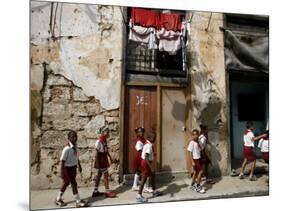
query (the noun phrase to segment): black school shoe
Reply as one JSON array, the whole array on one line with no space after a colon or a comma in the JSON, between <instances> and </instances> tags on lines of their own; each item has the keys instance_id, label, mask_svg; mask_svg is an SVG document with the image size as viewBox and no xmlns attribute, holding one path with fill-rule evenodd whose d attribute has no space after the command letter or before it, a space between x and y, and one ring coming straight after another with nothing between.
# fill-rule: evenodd
<instances>
[{"instance_id":1,"label":"black school shoe","mask_svg":"<svg viewBox=\"0 0 281 211\"><path fill-rule=\"evenodd\" d=\"M152 194L152 197L157 197L161 195L162 194L158 191L154 191Z\"/></svg>"},{"instance_id":2,"label":"black school shoe","mask_svg":"<svg viewBox=\"0 0 281 211\"><path fill-rule=\"evenodd\" d=\"M56 198L55 203L56 205L60 207L62 207L66 206L66 204L62 199L58 200Z\"/></svg>"}]
</instances>

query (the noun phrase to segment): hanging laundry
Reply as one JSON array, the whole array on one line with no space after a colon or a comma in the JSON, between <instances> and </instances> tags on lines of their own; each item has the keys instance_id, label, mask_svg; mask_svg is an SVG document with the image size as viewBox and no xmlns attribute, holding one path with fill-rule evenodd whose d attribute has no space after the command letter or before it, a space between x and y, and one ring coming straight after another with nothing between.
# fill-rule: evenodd
<instances>
[{"instance_id":1,"label":"hanging laundry","mask_svg":"<svg viewBox=\"0 0 281 211\"><path fill-rule=\"evenodd\" d=\"M152 11L148 9L134 8L132 8L131 19L132 17L132 23L135 25L139 25L145 27L155 27L153 28L159 29L160 24L160 20L159 13Z\"/></svg>"},{"instance_id":2,"label":"hanging laundry","mask_svg":"<svg viewBox=\"0 0 281 211\"><path fill-rule=\"evenodd\" d=\"M181 16L178 14L162 14L164 13L160 14L160 28L165 28L166 30L179 31L180 33L182 24L181 21Z\"/></svg>"},{"instance_id":3,"label":"hanging laundry","mask_svg":"<svg viewBox=\"0 0 281 211\"><path fill-rule=\"evenodd\" d=\"M181 47L181 32L176 32L171 30L167 30L164 28L163 28L159 31L157 31L157 37L159 40L159 51L165 51L169 53L171 55L175 55L177 52Z\"/></svg>"},{"instance_id":4,"label":"hanging laundry","mask_svg":"<svg viewBox=\"0 0 281 211\"><path fill-rule=\"evenodd\" d=\"M183 20L181 30L182 36L183 46L181 47L187 47L189 45L190 33L190 22L188 21L184 21Z\"/></svg>"},{"instance_id":5,"label":"hanging laundry","mask_svg":"<svg viewBox=\"0 0 281 211\"><path fill-rule=\"evenodd\" d=\"M156 41L156 30L152 27L144 27L136 25L133 25L131 20L130 19L129 26L130 30L129 31L129 40L136 42L144 43L148 45L148 49L157 49L158 47Z\"/></svg>"}]
</instances>

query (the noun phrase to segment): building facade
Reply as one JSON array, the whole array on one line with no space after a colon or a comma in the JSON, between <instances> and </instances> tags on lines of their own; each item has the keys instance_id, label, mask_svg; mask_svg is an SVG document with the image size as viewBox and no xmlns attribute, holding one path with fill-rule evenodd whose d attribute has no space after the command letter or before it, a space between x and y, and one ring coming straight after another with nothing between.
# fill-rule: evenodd
<instances>
[{"instance_id":1,"label":"building facade","mask_svg":"<svg viewBox=\"0 0 281 211\"><path fill-rule=\"evenodd\" d=\"M36 189L56 188L60 186L59 159L61 151L67 141L67 134L70 129L78 132L78 142L83 170L83 177L78 181L81 186L92 186L95 173L94 164L94 144L98 137L97 130L106 124L109 126L111 135L108 141L111 154L115 162L109 169L111 182L119 183L124 181L124 177L133 173L132 162L134 154L134 127L144 126L147 133L150 129L157 133L155 167L158 173L182 173L187 174L191 172L191 166L186 149L192 129L198 128L200 124L208 124L209 131L210 151L212 162L209 171L214 176L228 175L236 160L241 158L239 137L243 131L243 125L246 117L240 118L237 114L241 109L240 100L247 94L262 94L263 98L265 116L256 119L259 129L265 128L268 118L268 71L259 71L260 68L236 69L230 68L225 52L226 48L233 49L226 45L226 29L242 32L247 35L268 36L268 16L257 20L263 25L252 26L255 19L244 18L245 22L237 22L237 17L220 13L185 11L176 11L152 10L160 13L164 12L178 14L190 24L190 34L188 38L188 45L182 46L175 56L155 50L149 50L146 46L129 40L129 22L132 12L132 8L113 6L42 2L31 1L31 33L30 37L31 61L30 69L31 81L31 188ZM252 84L247 82L250 77Z\"/></svg>"}]
</instances>

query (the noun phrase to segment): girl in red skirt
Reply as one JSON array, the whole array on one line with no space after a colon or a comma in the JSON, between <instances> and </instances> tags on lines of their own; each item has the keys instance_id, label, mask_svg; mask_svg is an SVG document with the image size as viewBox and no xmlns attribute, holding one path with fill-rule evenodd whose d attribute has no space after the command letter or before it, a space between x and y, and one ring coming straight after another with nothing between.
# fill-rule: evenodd
<instances>
[{"instance_id":1,"label":"girl in red skirt","mask_svg":"<svg viewBox=\"0 0 281 211\"><path fill-rule=\"evenodd\" d=\"M251 122L247 122L246 125L246 130L243 137L244 145L244 152L243 150L244 155L244 159L242 164L241 171L239 175L239 178L242 179L244 178L244 173L246 165L248 160L251 162L250 172L249 179L251 181L255 181L256 179L256 177L254 175L255 166L256 162L256 158L254 150L254 142L262 138L266 138L266 134L263 134L259 136L255 137L253 132L254 128L253 123Z\"/></svg>"},{"instance_id":2,"label":"girl in red skirt","mask_svg":"<svg viewBox=\"0 0 281 211\"><path fill-rule=\"evenodd\" d=\"M96 176L94 191L92 195L92 197L98 196L103 194L98 191L98 188L99 184L102 174L104 175L104 179L105 191L104 195L107 197L114 197L117 195L116 194L110 191L109 188L109 173L108 175L109 162L108 157L110 160L112 164L113 161L111 156L109 153L106 139L109 137L109 129L108 127L104 127L99 130L101 135L97 141L96 142L95 146L96 150L95 161L94 167L98 170L98 172Z\"/></svg>"},{"instance_id":3,"label":"girl in red skirt","mask_svg":"<svg viewBox=\"0 0 281 211\"><path fill-rule=\"evenodd\" d=\"M144 145L146 140L145 141L144 134L145 130L144 127L137 127L135 130L136 135L137 135L135 148L137 152L134 158L134 166L135 172L133 185L132 189L133 191L137 191L139 190L138 185L139 180L141 172L141 155L143 148Z\"/></svg>"}]
</instances>

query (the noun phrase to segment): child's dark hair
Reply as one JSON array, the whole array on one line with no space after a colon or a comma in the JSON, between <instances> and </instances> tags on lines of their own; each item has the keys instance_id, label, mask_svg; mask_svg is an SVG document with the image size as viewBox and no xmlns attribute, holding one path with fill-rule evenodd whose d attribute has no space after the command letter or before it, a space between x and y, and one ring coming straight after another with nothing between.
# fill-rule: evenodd
<instances>
[{"instance_id":1,"label":"child's dark hair","mask_svg":"<svg viewBox=\"0 0 281 211\"><path fill-rule=\"evenodd\" d=\"M68 139L70 140L71 137L76 136L77 136L77 133L76 132L71 130L68 134Z\"/></svg>"},{"instance_id":2,"label":"child's dark hair","mask_svg":"<svg viewBox=\"0 0 281 211\"><path fill-rule=\"evenodd\" d=\"M147 135L147 139L150 141L154 141L156 136L156 133L152 131L149 131Z\"/></svg>"},{"instance_id":3,"label":"child's dark hair","mask_svg":"<svg viewBox=\"0 0 281 211\"><path fill-rule=\"evenodd\" d=\"M254 124L252 123L254 122L248 121L246 123L246 128L249 129L252 127L253 127Z\"/></svg>"},{"instance_id":4,"label":"child's dark hair","mask_svg":"<svg viewBox=\"0 0 281 211\"><path fill-rule=\"evenodd\" d=\"M136 127L135 129L135 133L138 133L140 131L144 133L145 131L144 127Z\"/></svg>"},{"instance_id":5,"label":"child's dark hair","mask_svg":"<svg viewBox=\"0 0 281 211\"><path fill-rule=\"evenodd\" d=\"M199 130L197 129L193 129L192 132L192 134L195 133L198 135L199 135Z\"/></svg>"},{"instance_id":6,"label":"child's dark hair","mask_svg":"<svg viewBox=\"0 0 281 211\"><path fill-rule=\"evenodd\" d=\"M207 126L202 124L200 124L200 130L207 130Z\"/></svg>"}]
</instances>

